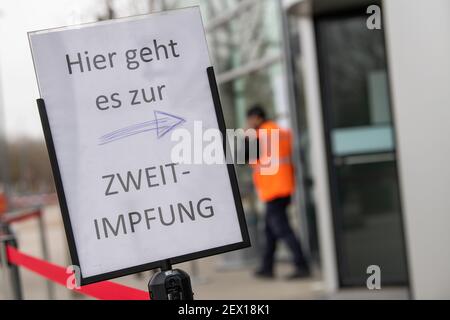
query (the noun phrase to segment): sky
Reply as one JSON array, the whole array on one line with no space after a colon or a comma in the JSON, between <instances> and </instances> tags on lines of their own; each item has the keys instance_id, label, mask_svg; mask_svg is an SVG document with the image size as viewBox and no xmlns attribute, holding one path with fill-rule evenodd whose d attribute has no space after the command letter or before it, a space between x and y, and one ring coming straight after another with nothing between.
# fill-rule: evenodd
<instances>
[{"instance_id":1,"label":"sky","mask_svg":"<svg viewBox=\"0 0 450 320\"><path fill-rule=\"evenodd\" d=\"M41 0L37 1L29 0L1 0L0 5L0 105L4 107L0 115L0 128L3 127L8 139L20 138L25 136L39 138L43 137L40 120L35 99L39 98L35 74L26 32L92 21L104 11L103 1L99 0Z\"/></svg>"}]
</instances>

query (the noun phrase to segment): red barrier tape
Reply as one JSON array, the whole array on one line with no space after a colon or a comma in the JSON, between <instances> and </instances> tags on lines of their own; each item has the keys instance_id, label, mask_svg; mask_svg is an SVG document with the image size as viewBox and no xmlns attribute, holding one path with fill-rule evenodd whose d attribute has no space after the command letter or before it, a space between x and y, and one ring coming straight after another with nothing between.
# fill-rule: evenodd
<instances>
[{"instance_id":1,"label":"red barrier tape","mask_svg":"<svg viewBox=\"0 0 450 320\"><path fill-rule=\"evenodd\" d=\"M45 206L57 203L57 196L55 192L51 194L43 194L23 196L13 195L7 200L10 206L17 209L20 208L26 208L40 206Z\"/></svg>"},{"instance_id":2,"label":"red barrier tape","mask_svg":"<svg viewBox=\"0 0 450 320\"><path fill-rule=\"evenodd\" d=\"M16 215L9 215L7 214L3 216L1 220L3 223L10 224L19 222L33 218L38 217L41 215L41 211L40 210L36 210L28 213Z\"/></svg>"},{"instance_id":3,"label":"red barrier tape","mask_svg":"<svg viewBox=\"0 0 450 320\"><path fill-rule=\"evenodd\" d=\"M62 267L33 257L20 252L15 248L7 245L7 251L8 261L14 265L21 266L46 278L63 286L66 286L66 283L69 276L66 272L66 269ZM102 300L149 300L149 296L148 292L143 291L108 281L98 283L84 286L79 289L74 289L76 292Z\"/></svg>"}]
</instances>

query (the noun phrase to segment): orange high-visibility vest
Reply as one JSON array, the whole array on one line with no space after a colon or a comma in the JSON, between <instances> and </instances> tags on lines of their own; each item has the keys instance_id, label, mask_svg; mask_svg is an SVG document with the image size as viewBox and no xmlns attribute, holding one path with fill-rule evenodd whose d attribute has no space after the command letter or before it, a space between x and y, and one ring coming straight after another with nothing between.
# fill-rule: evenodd
<instances>
[{"instance_id":1,"label":"orange high-visibility vest","mask_svg":"<svg viewBox=\"0 0 450 320\"><path fill-rule=\"evenodd\" d=\"M4 214L7 210L7 201L6 197L4 193L0 193L0 216Z\"/></svg>"},{"instance_id":2,"label":"orange high-visibility vest","mask_svg":"<svg viewBox=\"0 0 450 320\"><path fill-rule=\"evenodd\" d=\"M295 187L294 167L291 160L292 154L292 139L291 132L285 129L281 129L277 124L271 121L266 121L257 131L257 135L259 142L259 158L256 164L252 165L253 169L253 176L254 184L260 199L264 202L268 202L278 198L288 197L294 193ZM279 139L272 139L272 130L279 130ZM274 173L272 169L265 172L261 168L268 168L271 164L273 168L278 168ZM279 150L272 155L271 150ZM262 130L265 130L266 134L263 134Z\"/></svg>"}]
</instances>

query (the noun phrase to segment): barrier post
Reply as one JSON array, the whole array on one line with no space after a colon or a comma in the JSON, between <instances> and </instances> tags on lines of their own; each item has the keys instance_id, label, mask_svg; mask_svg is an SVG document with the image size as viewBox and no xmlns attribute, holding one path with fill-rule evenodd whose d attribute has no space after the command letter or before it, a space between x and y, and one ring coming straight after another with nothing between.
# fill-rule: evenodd
<instances>
[{"instance_id":1,"label":"barrier post","mask_svg":"<svg viewBox=\"0 0 450 320\"><path fill-rule=\"evenodd\" d=\"M11 237L4 235L0 235L0 258L2 275L2 279L4 290L3 289L4 295L5 293L4 299L11 299L12 297L11 286L8 272L9 270L7 259L6 245L6 241Z\"/></svg>"},{"instance_id":2,"label":"barrier post","mask_svg":"<svg viewBox=\"0 0 450 320\"><path fill-rule=\"evenodd\" d=\"M42 255L44 260L49 261L50 261L49 253L48 244L46 237L46 228L43 216L43 212L41 208L39 210L38 220L40 239ZM54 294L54 286L52 282L48 280L46 282L48 298L50 300L54 300L55 295Z\"/></svg>"},{"instance_id":3,"label":"barrier post","mask_svg":"<svg viewBox=\"0 0 450 320\"><path fill-rule=\"evenodd\" d=\"M9 263L7 253L7 246L17 247L16 239L14 235L11 231L8 225L3 225L2 228L4 232L0 233L0 256L3 276L4 280L4 284L6 288L7 294L6 300L7 299L23 300L21 281L18 267Z\"/></svg>"}]
</instances>

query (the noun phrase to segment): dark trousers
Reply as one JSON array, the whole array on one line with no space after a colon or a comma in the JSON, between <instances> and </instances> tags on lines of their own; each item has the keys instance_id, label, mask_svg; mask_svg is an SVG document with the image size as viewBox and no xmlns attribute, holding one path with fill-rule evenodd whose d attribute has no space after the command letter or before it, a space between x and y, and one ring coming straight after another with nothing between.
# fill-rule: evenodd
<instances>
[{"instance_id":1,"label":"dark trousers","mask_svg":"<svg viewBox=\"0 0 450 320\"><path fill-rule=\"evenodd\" d=\"M307 263L304 257L300 243L293 232L289 224L287 213L287 208L290 203L290 197L282 198L276 199L267 203L265 222L265 229L266 241L262 264L262 271L272 273L273 271L275 251L278 240L283 240L286 244L291 252L296 268L300 270L308 269Z\"/></svg>"}]
</instances>

